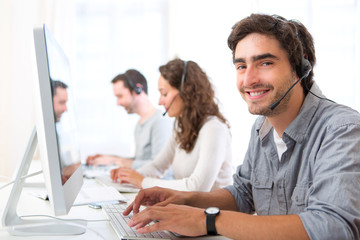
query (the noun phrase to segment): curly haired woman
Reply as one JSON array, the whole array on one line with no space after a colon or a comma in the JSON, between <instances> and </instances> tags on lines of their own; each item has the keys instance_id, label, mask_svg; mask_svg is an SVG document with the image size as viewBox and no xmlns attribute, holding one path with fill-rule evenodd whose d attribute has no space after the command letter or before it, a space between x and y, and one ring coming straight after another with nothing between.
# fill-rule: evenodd
<instances>
[{"instance_id":1,"label":"curly haired woman","mask_svg":"<svg viewBox=\"0 0 360 240\"><path fill-rule=\"evenodd\" d=\"M120 168L112 170L111 177L114 181L121 183L130 183L140 188L146 188L158 186L187 191L209 191L227 186L232 183L233 168L232 163L231 137L227 121L220 112L216 102L213 88L205 72L193 61L183 61L176 58L159 68L161 75L158 82L158 86L160 94L159 104L164 106L169 116L176 118L174 131L167 144L154 160L137 170ZM166 171L172 167L174 180L162 179Z\"/></svg>"}]
</instances>

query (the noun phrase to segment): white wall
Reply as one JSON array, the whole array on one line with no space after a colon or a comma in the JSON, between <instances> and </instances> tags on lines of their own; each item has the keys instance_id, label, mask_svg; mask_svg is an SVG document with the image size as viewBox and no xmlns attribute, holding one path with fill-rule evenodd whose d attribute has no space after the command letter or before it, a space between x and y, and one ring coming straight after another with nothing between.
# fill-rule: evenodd
<instances>
[{"instance_id":1,"label":"white wall","mask_svg":"<svg viewBox=\"0 0 360 240\"><path fill-rule=\"evenodd\" d=\"M47 0L0 0L0 66L0 161L1 165L0 172L0 176L12 176L15 169L22 158L31 132L35 124L35 111L33 91L35 81L37 81L37 73L33 37L33 27L36 25L46 23L52 31L57 32L56 29L60 29L63 16L61 9L65 10L66 14L72 11L70 7L69 11L65 6L72 2L68 0L63 1ZM66 34L59 34L66 39Z\"/></svg>"},{"instance_id":2,"label":"white wall","mask_svg":"<svg viewBox=\"0 0 360 240\"><path fill-rule=\"evenodd\" d=\"M1 162L0 175L9 175L13 172L14 168L21 157L34 123L32 87L32 82L34 75L32 35L32 23L36 22L39 17L36 8L31 1L20 1L1 0L0 5L0 30L1 34L0 43L0 105L1 109L0 116L0 128L1 132L0 137L0 156ZM22 8L18 7L21 2Z\"/></svg>"}]
</instances>

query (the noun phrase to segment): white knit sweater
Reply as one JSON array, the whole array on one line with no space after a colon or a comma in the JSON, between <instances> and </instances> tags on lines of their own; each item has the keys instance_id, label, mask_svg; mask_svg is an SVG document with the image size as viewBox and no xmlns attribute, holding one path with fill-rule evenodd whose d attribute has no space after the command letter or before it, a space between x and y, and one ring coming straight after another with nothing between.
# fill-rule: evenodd
<instances>
[{"instance_id":1,"label":"white knit sweater","mask_svg":"<svg viewBox=\"0 0 360 240\"><path fill-rule=\"evenodd\" d=\"M231 136L228 127L215 116L210 116L201 128L195 145L192 151L188 153L179 147L175 140L175 131L172 135L162 151L157 155L153 161L138 169L139 173L143 174L145 177L142 183L142 188L147 188L157 186L186 191L208 191L220 188L232 184L232 174L235 172L232 164ZM164 173L171 165L174 175L175 180L170 180L160 179Z\"/></svg>"}]
</instances>

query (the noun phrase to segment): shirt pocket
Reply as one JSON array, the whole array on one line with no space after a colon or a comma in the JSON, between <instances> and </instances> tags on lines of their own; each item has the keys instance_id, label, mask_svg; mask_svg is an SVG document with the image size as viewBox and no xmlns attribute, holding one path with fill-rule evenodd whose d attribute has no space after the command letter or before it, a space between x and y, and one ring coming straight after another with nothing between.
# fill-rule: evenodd
<instances>
[{"instance_id":1,"label":"shirt pocket","mask_svg":"<svg viewBox=\"0 0 360 240\"><path fill-rule=\"evenodd\" d=\"M309 188L308 185L296 185L296 186L291 197L291 202L289 214L297 214L304 211L305 207L306 197L307 192Z\"/></svg>"},{"instance_id":2,"label":"shirt pocket","mask_svg":"<svg viewBox=\"0 0 360 240\"><path fill-rule=\"evenodd\" d=\"M258 172L253 172L253 173L250 180L252 185L253 196L255 209L257 215L268 215L269 213L271 202L273 186L273 182L271 178L265 174Z\"/></svg>"}]
</instances>

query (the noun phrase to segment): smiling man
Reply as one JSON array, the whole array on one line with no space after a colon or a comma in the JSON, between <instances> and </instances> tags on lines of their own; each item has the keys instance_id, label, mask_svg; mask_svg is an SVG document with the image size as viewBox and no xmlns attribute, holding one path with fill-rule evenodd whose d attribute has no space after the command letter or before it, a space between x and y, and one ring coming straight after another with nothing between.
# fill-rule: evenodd
<instances>
[{"instance_id":1,"label":"smiling man","mask_svg":"<svg viewBox=\"0 0 360 240\"><path fill-rule=\"evenodd\" d=\"M325 97L313 80L312 67L315 63L315 53L312 36L299 21L289 21L281 17L258 14L253 14L234 25L228 40L228 44L233 53L233 60L237 74L237 86L251 113L260 115L253 125L249 146L242 165L237 168L233 185L209 193L193 192L181 192L158 188L142 190L124 213L126 215L133 211L137 213L129 223L130 227L135 225L140 233L164 229L187 235L194 236L217 233L233 239L360 239L360 114L353 109L333 102ZM139 206L143 205L152 205L139 213ZM155 224L144 226L152 220L159 220Z\"/></svg>"}]
</instances>

